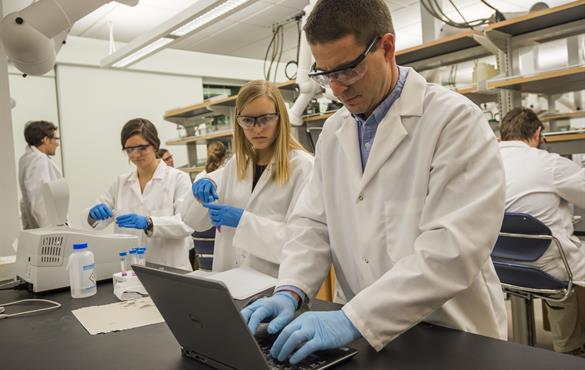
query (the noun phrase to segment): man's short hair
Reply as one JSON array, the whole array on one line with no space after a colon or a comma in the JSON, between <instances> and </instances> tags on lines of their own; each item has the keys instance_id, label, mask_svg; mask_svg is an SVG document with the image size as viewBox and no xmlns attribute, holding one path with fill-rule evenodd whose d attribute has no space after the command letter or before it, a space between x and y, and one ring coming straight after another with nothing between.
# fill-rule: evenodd
<instances>
[{"instance_id":1,"label":"man's short hair","mask_svg":"<svg viewBox=\"0 0 585 370\"><path fill-rule=\"evenodd\" d=\"M371 42L374 37L379 37L389 33L395 34L389 8L383 0L320 0L315 5L310 15L304 28L309 43L313 44L326 43L334 41L348 35L353 35L357 42L365 47Z\"/></svg>"},{"instance_id":2,"label":"man's short hair","mask_svg":"<svg viewBox=\"0 0 585 370\"><path fill-rule=\"evenodd\" d=\"M525 141L533 137L538 128L544 129L544 126L536 114L532 110L527 108L517 107L508 112L502 120L500 127L500 132L501 140L504 141L518 140Z\"/></svg>"},{"instance_id":3,"label":"man's short hair","mask_svg":"<svg viewBox=\"0 0 585 370\"><path fill-rule=\"evenodd\" d=\"M29 146L33 146L37 147L41 145L44 138L53 138L55 133L57 130L57 126L50 122L41 120L42 121L30 121L26 123L24 130L24 136L26 141Z\"/></svg>"}]
</instances>

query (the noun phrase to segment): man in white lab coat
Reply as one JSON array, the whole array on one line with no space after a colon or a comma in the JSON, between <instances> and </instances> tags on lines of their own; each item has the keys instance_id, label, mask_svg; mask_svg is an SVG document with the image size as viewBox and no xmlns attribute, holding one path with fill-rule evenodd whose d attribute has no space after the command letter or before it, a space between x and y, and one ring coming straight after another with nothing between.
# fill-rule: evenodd
<instances>
[{"instance_id":1,"label":"man in white lab coat","mask_svg":"<svg viewBox=\"0 0 585 370\"><path fill-rule=\"evenodd\" d=\"M42 188L43 184L62 178L61 173L51 157L54 156L59 145L59 138L57 135L57 128L53 123L45 121L31 121L26 124L24 132L25 139L28 145L24 154L19 160L19 183L22 196L20 204L21 216L23 229L32 229L49 226L49 222L47 212L42 194Z\"/></svg>"},{"instance_id":2,"label":"man in white lab coat","mask_svg":"<svg viewBox=\"0 0 585 370\"><path fill-rule=\"evenodd\" d=\"M398 336L422 320L499 339L508 339L504 298L490 256L502 222L504 210L504 174L496 140L480 109L466 98L440 86L429 84L413 69L397 66L395 59L395 37L388 7L383 0L322 0L317 2L304 28L315 60L310 75L323 86L329 87L345 106L326 121L317 145L314 169L289 221L291 233L284 248L277 289L273 296L256 301L241 312L253 332L263 319L274 317L267 329L271 333L282 331L271 350L273 357L296 364L314 350L343 346L362 336L378 351ZM304 313L289 324L296 309L302 301L315 295L332 262L335 268L337 279L348 301L340 311Z\"/></svg>"},{"instance_id":3,"label":"man in white lab coat","mask_svg":"<svg viewBox=\"0 0 585 370\"><path fill-rule=\"evenodd\" d=\"M585 287L585 247L577 237L573 235L572 204L585 209L585 170L576 163L560 156L540 149L543 125L537 116L532 110L524 108L515 108L504 117L500 126L501 140L500 147L506 175L506 211L531 214L549 227L554 235L560 242L572 272L574 283ZM549 304L548 314L551 325L554 349L558 352L568 352L585 356L585 324L579 314L577 294L572 294L565 302ZM534 264L560 280L566 280L568 277L559 253L556 247L552 246Z\"/></svg>"}]
</instances>

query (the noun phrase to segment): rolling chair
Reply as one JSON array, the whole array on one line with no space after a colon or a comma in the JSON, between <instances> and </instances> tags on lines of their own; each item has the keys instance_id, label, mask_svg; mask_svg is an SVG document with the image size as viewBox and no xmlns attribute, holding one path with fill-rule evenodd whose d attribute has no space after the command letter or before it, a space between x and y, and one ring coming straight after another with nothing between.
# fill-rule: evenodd
<instances>
[{"instance_id":1,"label":"rolling chair","mask_svg":"<svg viewBox=\"0 0 585 370\"><path fill-rule=\"evenodd\" d=\"M198 263L199 269L204 270L211 271L213 262L214 244L215 233L216 229L213 227L209 229L202 232L195 231L192 235L194 243L194 247L195 257Z\"/></svg>"},{"instance_id":2,"label":"rolling chair","mask_svg":"<svg viewBox=\"0 0 585 370\"><path fill-rule=\"evenodd\" d=\"M551 230L539 220L529 214L517 213L506 213L503 222L499 236L491 255L494 266L504 291L509 295L512 303L513 329L514 341L534 347L535 341L535 331L533 299L539 298L547 302L561 302L567 299L573 290L572 273L560 243L552 234ZM535 266L530 265L542 256L553 243L558 250L568 277L568 281L562 281L554 277Z\"/></svg>"}]
</instances>

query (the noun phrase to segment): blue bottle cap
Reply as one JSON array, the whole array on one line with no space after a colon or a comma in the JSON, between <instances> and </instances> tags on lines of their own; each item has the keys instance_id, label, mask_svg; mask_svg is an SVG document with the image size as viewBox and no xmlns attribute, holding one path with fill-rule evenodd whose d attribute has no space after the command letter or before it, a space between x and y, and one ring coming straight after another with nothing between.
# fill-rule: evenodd
<instances>
[{"instance_id":1,"label":"blue bottle cap","mask_svg":"<svg viewBox=\"0 0 585 370\"><path fill-rule=\"evenodd\" d=\"M137 252L138 251L134 248L133 248L129 250L129 253L132 254L136 254Z\"/></svg>"},{"instance_id":2,"label":"blue bottle cap","mask_svg":"<svg viewBox=\"0 0 585 370\"><path fill-rule=\"evenodd\" d=\"M137 252L137 254L144 254L145 252L145 250L143 249L139 249Z\"/></svg>"},{"instance_id":3,"label":"blue bottle cap","mask_svg":"<svg viewBox=\"0 0 585 370\"><path fill-rule=\"evenodd\" d=\"M73 245L73 249L76 250L84 249L88 247L88 244L86 243L74 243Z\"/></svg>"},{"instance_id":4,"label":"blue bottle cap","mask_svg":"<svg viewBox=\"0 0 585 370\"><path fill-rule=\"evenodd\" d=\"M119 251L119 256L126 256L127 254L127 252L125 251L121 251L120 253Z\"/></svg>"}]
</instances>

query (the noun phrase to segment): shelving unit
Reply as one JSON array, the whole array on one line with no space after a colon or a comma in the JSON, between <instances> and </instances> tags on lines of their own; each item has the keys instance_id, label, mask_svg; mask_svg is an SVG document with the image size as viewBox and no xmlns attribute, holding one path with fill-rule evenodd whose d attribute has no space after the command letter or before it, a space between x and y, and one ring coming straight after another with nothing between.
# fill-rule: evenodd
<instances>
[{"instance_id":1,"label":"shelving unit","mask_svg":"<svg viewBox=\"0 0 585 370\"><path fill-rule=\"evenodd\" d=\"M217 131L202 135L194 136L190 136L178 139L170 140L166 141L166 145L182 145L190 143L199 142L215 139L227 137L231 137L234 131L230 129L226 130Z\"/></svg>"},{"instance_id":2,"label":"shelving unit","mask_svg":"<svg viewBox=\"0 0 585 370\"><path fill-rule=\"evenodd\" d=\"M483 32L475 30L468 30L439 39L427 42L417 46L401 50L396 53L396 60L398 65L410 66L419 71L429 69L436 68L445 65L453 64L490 55L490 52L481 45L477 38L483 37Z\"/></svg>"},{"instance_id":3,"label":"shelving unit","mask_svg":"<svg viewBox=\"0 0 585 370\"><path fill-rule=\"evenodd\" d=\"M580 111L576 112L563 113L555 114L550 114L539 117L542 122L567 120L578 118L585 118L585 111Z\"/></svg>"},{"instance_id":4,"label":"shelving unit","mask_svg":"<svg viewBox=\"0 0 585 370\"><path fill-rule=\"evenodd\" d=\"M572 67L538 73L529 75L508 77L504 79L488 81L488 89L509 89L528 93L547 94L545 95L555 94L559 94L581 90L585 89L585 66Z\"/></svg>"},{"instance_id":5,"label":"shelving unit","mask_svg":"<svg viewBox=\"0 0 585 370\"><path fill-rule=\"evenodd\" d=\"M497 102L498 98L498 95L496 91L491 91L487 90L485 91L481 91L474 87L471 86L467 87L462 87L455 89L455 91L469 98L470 100L479 105L480 104L491 102Z\"/></svg>"},{"instance_id":6,"label":"shelving unit","mask_svg":"<svg viewBox=\"0 0 585 370\"><path fill-rule=\"evenodd\" d=\"M545 133L544 135L546 142L545 147L552 152L563 155L577 153L585 153L585 131L579 131L577 132L555 133Z\"/></svg>"}]
</instances>

